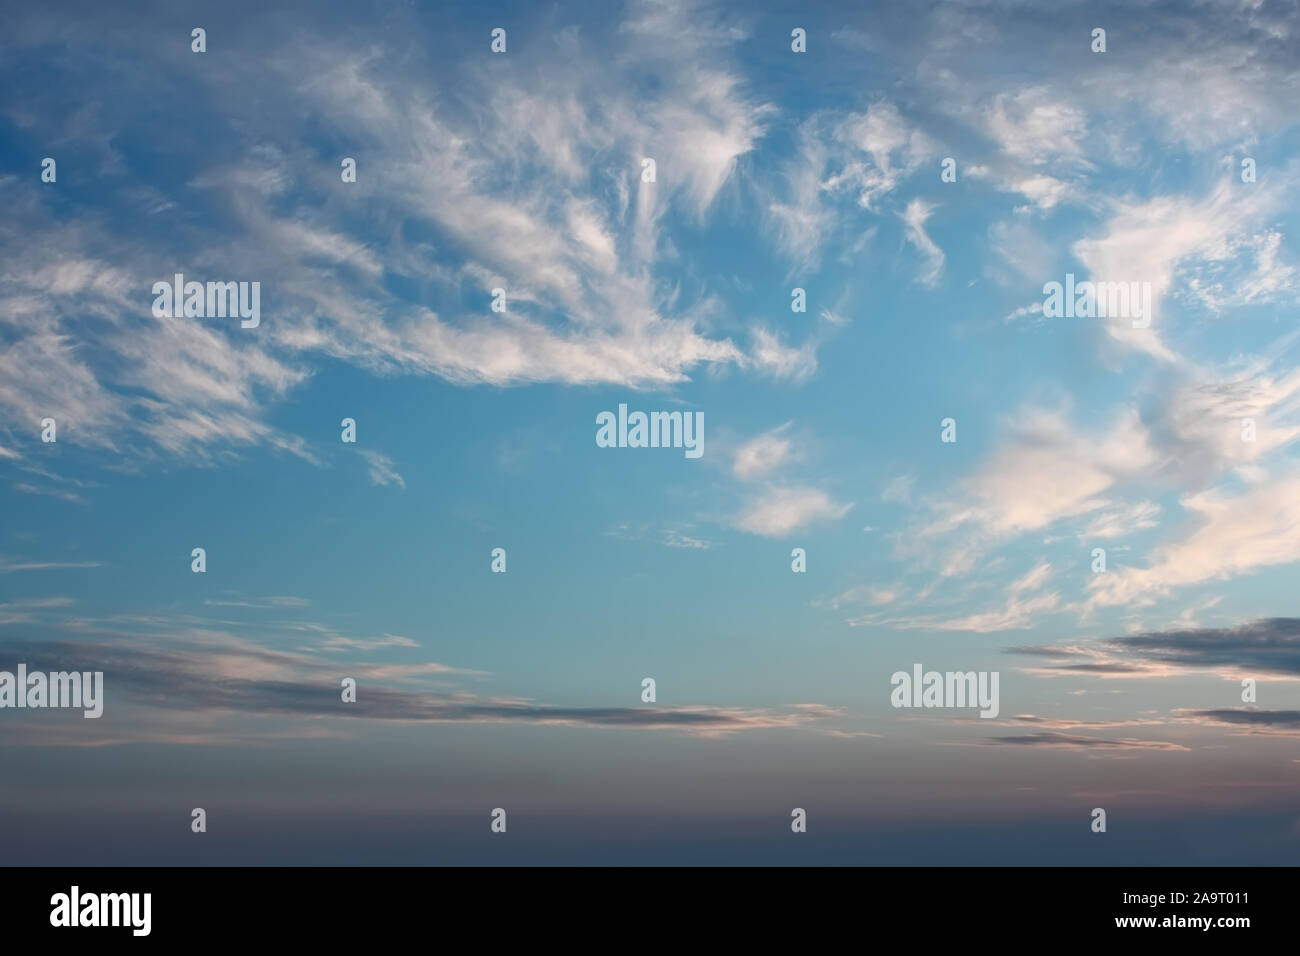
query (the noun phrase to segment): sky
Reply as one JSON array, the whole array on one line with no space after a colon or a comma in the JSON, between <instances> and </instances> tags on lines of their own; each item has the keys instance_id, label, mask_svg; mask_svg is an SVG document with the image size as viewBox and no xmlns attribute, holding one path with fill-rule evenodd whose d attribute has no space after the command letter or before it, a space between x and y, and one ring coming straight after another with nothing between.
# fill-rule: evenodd
<instances>
[{"instance_id":1,"label":"sky","mask_svg":"<svg viewBox=\"0 0 1300 956\"><path fill-rule=\"evenodd\" d=\"M637 0L608 4L243 3L7 4L0 25L0 670L103 672L103 712L0 707L0 861L11 864L1261 864L1290 863L1300 846L1300 610L1292 597L1300 556L1299 11L1295 2L804 4ZM997 710L897 706L895 674L922 671L998 674ZM621 407L702 421L701 448L603 446L597 418ZM259 317L159 312L155 286L184 281L258 283ZM1133 282L1150 297L1146 314L1053 314L1049 286Z\"/></svg>"}]
</instances>

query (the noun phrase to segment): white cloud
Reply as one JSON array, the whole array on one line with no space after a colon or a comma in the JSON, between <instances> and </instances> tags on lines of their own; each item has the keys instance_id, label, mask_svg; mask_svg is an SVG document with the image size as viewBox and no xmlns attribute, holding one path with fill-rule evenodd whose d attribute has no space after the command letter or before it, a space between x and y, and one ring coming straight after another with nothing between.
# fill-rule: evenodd
<instances>
[{"instance_id":1,"label":"white cloud","mask_svg":"<svg viewBox=\"0 0 1300 956\"><path fill-rule=\"evenodd\" d=\"M797 348L783 345L776 334L763 329L756 329L754 333L754 345L749 357L749 364L776 379L798 382L803 381L814 375L818 367L815 342L810 341Z\"/></svg>"},{"instance_id":2,"label":"white cloud","mask_svg":"<svg viewBox=\"0 0 1300 956\"><path fill-rule=\"evenodd\" d=\"M934 285L941 275L945 262L945 254L933 241L925 230L925 224L936 207L922 199L912 199L900 216L904 224L906 238L927 259L927 264L918 277L918 281L926 285Z\"/></svg>"},{"instance_id":3,"label":"white cloud","mask_svg":"<svg viewBox=\"0 0 1300 956\"><path fill-rule=\"evenodd\" d=\"M816 267L824 247L840 239L849 219L836 201L851 198L858 209L878 214L885 199L936 154L936 145L919 129L906 122L895 105L885 99L869 105L865 111L839 114L824 110L799 125L796 155L782 167L783 193L767 197L768 214L780 248L794 260L794 268L804 270Z\"/></svg>"},{"instance_id":4,"label":"white cloud","mask_svg":"<svg viewBox=\"0 0 1300 956\"><path fill-rule=\"evenodd\" d=\"M95 216L51 221L38 188L14 187L0 248L16 279L0 293L0 322L11 334L0 362L0 412L16 421L58 418L61 440L126 454L136 463L160 454L206 461L242 446L267 445L315 461L305 442L267 425L267 410L304 380L323 355L381 373L433 374L463 384L519 385L537 382L671 387L703 367L728 364L799 382L816 371L816 340L795 347L762 330L749 354L713 329L721 299L705 289L689 298L660 274L678 255L663 227L670 211L699 221L710 215L742 157L760 141L773 108L751 96L727 52L746 32L729 17L689 3L636 4L623 26L589 44L562 30L517 59L518 69L492 77L489 97L437 98L381 45L338 48L311 33L252 76L212 91L214 106L255 146L189 171L183 188L227 210L220 235L183 212L193 204L160 195L149 200L156 228L125 243ZM209 278L274 281L274 308L254 335L204 320L151 318L151 283L186 263ZM362 202L339 200L338 174L315 176L320 156L295 138L296 120L319 112L339 141L371 143L354 190ZM509 312L493 314L476 301L497 284L508 290ZM659 163L656 183L640 182L643 156ZM77 129L51 129L47 136L75 141ZM275 76L276 98L249 95L264 89Z\"/></svg>"},{"instance_id":5,"label":"white cloud","mask_svg":"<svg viewBox=\"0 0 1300 956\"><path fill-rule=\"evenodd\" d=\"M750 533L772 537L782 537L815 523L839 519L851 509L852 504L837 504L824 491L806 487L781 487L768 489L751 503L736 519L737 527Z\"/></svg>"},{"instance_id":6,"label":"white cloud","mask_svg":"<svg viewBox=\"0 0 1300 956\"><path fill-rule=\"evenodd\" d=\"M881 101L871 105L865 112L848 115L836 128L836 138L839 143L855 150L841 169L826 182L829 189L850 188L856 192L859 205L868 209L875 209L880 199L896 189L904 177L911 174L927 159L935 154L936 147L923 132L904 121L896 106L888 101Z\"/></svg>"},{"instance_id":7,"label":"white cloud","mask_svg":"<svg viewBox=\"0 0 1300 956\"><path fill-rule=\"evenodd\" d=\"M1103 496L1119 482L1148 471L1157 459L1150 437L1135 408L1122 409L1108 429L1099 435L1083 433L1058 413L1031 409L1021 413L1007 442L963 486L964 498L929 530L937 533L972 523L992 535L1004 536L1042 529L1059 520L1098 510L1109 504Z\"/></svg>"},{"instance_id":8,"label":"white cloud","mask_svg":"<svg viewBox=\"0 0 1300 956\"><path fill-rule=\"evenodd\" d=\"M1148 329L1133 329L1131 317L1101 320L1112 339L1171 363L1180 359L1165 342L1172 310L1164 308L1166 296L1185 290L1194 297L1213 300L1225 294L1207 288L1204 275L1213 275L1227 266L1255 259L1253 268L1246 266L1237 280L1243 290L1237 293L1238 300L1262 301L1293 286L1293 269L1278 261L1274 242L1258 243L1258 230L1279 205L1279 190L1292 178L1283 174L1274 186L1258 183L1245 190L1228 178L1202 198L1166 195L1148 199L1131 198L1110 201L1111 212L1104 235L1082 239L1074 244L1073 252L1087 268L1092 281L1151 282L1154 316Z\"/></svg>"},{"instance_id":9,"label":"white cloud","mask_svg":"<svg viewBox=\"0 0 1300 956\"><path fill-rule=\"evenodd\" d=\"M1081 142L1087 131L1086 115L1079 108L1058 99L1047 88L1036 87L995 96L986 108L984 119L987 131L1006 156L1034 167L1056 167L1064 163L1077 165L1086 162Z\"/></svg>"},{"instance_id":10,"label":"white cloud","mask_svg":"<svg viewBox=\"0 0 1300 956\"><path fill-rule=\"evenodd\" d=\"M787 423L773 430L755 437L738 448L734 457L733 474L742 481L751 481L780 467L791 460L794 450L792 440L787 436L791 424Z\"/></svg>"},{"instance_id":11,"label":"white cloud","mask_svg":"<svg viewBox=\"0 0 1300 956\"><path fill-rule=\"evenodd\" d=\"M1039 593L1050 577L1053 566L1047 562L1041 562L1007 586L1003 606L991 610L953 617L932 616L883 618L877 615L849 621L851 625L874 625L895 627L901 629L926 629L944 631L967 631L979 633L991 633L1009 630L1027 629L1034 626L1042 615L1057 611L1062 606L1057 592Z\"/></svg>"},{"instance_id":12,"label":"white cloud","mask_svg":"<svg viewBox=\"0 0 1300 956\"><path fill-rule=\"evenodd\" d=\"M1112 568L1106 574L1094 575L1089 584L1088 608L1122 605L1138 607L1150 604L1178 589L1215 580L1224 580L1266 567L1293 563L1300 560L1300 478L1290 476L1265 482L1234 495L1218 489L1185 497L1180 504L1195 517L1197 528L1183 538L1160 545L1154 550L1147 568Z\"/></svg>"},{"instance_id":13,"label":"white cloud","mask_svg":"<svg viewBox=\"0 0 1300 956\"><path fill-rule=\"evenodd\" d=\"M370 450L362 450L361 453L368 464L369 476L372 483L379 486L396 485L405 490L406 484L403 478L396 470L394 461L384 454Z\"/></svg>"},{"instance_id":14,"label":"white cloud","mask_svg":"<svg viewBox=\"0 0 1300 956\"><path fill-rule=\"evenodd\" d=\"M0 557L0 574L4 574L31 571L93 568L102 566L97 562L51 562L27 561Z\"/></svg>"},{"instance_id":15,"label":"white cloud","mask_svg":"<svg viewBox=\"0 0 1300 956\"><path fill-rule=\"evenodd\" d=\"M1157 526L1157 518L1161 510L1159 505L1149 501L1142 501L1125 508L1116 509L1096 516L1079 536L1080 540L1085 541L1114 539Z\"/></svg>"},{"instance_id":16,"label":"white cloud","mask_svg":"<svg viewBox=\"0 0 1300 956\"><path fill-rule=\"evenodd\" d=\"M318 649L325 651L344 651L351 650L370 651L397 647L404 648L415 648L420 646L418 642L403 636L386 634L376 638L354 638L341 635L334 635L322 640ZM449 672L449 669L439 665L438 672Z\"/></svg>"}]
</instances>

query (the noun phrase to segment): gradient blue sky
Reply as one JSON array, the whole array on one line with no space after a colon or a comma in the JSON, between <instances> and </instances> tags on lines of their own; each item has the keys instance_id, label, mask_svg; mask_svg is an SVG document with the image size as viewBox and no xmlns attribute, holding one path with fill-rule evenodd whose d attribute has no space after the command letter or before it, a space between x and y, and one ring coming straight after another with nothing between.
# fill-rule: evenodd
<instances>
[{"instance_id":1,"label":"gradient blue sky","mask_svg":"<svg viewBox=\"0 0 1300 956\"><path fill-rule=\"evenodd\" d=\"M18 848L7 862L1282 862L1298 849L1300 619L1291 594L1300 556L1300 372L1296 368L1299 22L1296 3L741 5L674 2L437 5L399 3L11 4L0 16L0 665L105 670L106 714L0 711L0 839ZM892 709L889 676L917 662L938 670L999 670L1001 715ZM1043 285L1066 276L1152 283L1156 321L1042 317ZM597 448L594 417L619 405L704 413L704 451ZM152 316L152 284L179 271L189 279L261 282L261 322ZM488 834L489 810L510 811L507 836ZM343 676L361 682L356 706L338 701ZM790 808L809 810L809 833L789 833ZM189 834L194 806L209 810L209 834ZM1111 816L1106 835L1087 829L1094 806ZM492 28L507 29L507 54L489 52ZM207 549L207 573L190 573L191 548ZM507 549L508 573L489 573L494 547ZM207 30L207 53L190 52L191 28ZM808 53L790 52L792 28L807 30ZM658 702L641 703L641 678L657 680ZM340 442L342 418L357 420L357 444ZM807 550L807 574L790 572L793 547ZM1243 677L1258 680L1256 704L1241 703ZM342 157L357 159L357 182L340 181ZM1107 52L1090 52L1092 28L1107 29ZM1107 548L1107 574L1091 572L1094 547ZM44 417L58 421L58 442L40 441ZM495 286L508 290L508 312L490 310ZM642 158L656 159L657 182L641 183Z\"/></svg>"}]
</instances>

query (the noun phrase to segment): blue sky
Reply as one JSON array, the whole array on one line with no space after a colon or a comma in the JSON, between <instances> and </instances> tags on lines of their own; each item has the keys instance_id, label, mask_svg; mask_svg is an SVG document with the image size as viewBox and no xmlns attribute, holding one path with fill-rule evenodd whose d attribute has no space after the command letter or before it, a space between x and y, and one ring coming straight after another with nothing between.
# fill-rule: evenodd
<instances>
[{"instance_id":1,"label":"blue sky","mask_svg":"<svg viewBox=\"0 0 1300 956\"><path fill-rule=\"evenodd\" d=\"M30 862L316 862L334 832L350 832L344 862L433 862L400 833L419 832L456 862L1277 862L1295 849L1300 621L1289 592L1300 556L1300 371L1296 371L1297 11L1292 3L1094 4L943 3L911 8L644 2L608 5L257 4L10 7L0 16L0 343L0 664L104 670L107 704L99 721L62 711L0 711L0 831L15 837L52 812L76 816L65 842L29 848ZM929 669L1000 671L1001 713L891 708L890 675L920 662ZM596 447L596 415L619 407L703 413L704 451ZM151 287L179 272L196 281L259 281L262 320L155 317ZM1148 283L1155 319L1044 317L1044 285L1066 278ZM511 811L507 848L486 827L496 806ZM806 843L790 843L790 808L810 811ZM196 805L214 820L202 837L186 829ZM1110 831L1088 831L1091 808L1107 808ZM356 705L339 701L340 678L359 681ZM506 549L507 573L491 573L491 549Z\"/></svg>"}]
</instances>

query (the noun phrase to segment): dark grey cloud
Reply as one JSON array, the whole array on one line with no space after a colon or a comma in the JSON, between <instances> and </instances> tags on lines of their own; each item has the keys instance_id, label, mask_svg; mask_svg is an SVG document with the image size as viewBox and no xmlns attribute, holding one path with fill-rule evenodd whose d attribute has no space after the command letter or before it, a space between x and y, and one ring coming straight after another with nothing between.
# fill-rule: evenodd
<instances>
[{"instance_id":1,"label":"dark grey cloud","mask_svg":"<svg viewBox=\"0 0 1300 956\"><path fill-rule=\"evenodd\" d=\"M1082 656L1084 652L1079 648L1066 645L1037 645L1031 646L1019 645L1005 648L1003 652L1032 656L1063 657Z\"/></svg>"},{"instance_id":2,"label":"dark grey cloud","mask_svg":"<svg viewBox=\"0 0 1300 956\"><path fill-rule=\"evenodd\" d=\"M1106 642L1108 646L1148 661L1198 667L1230 667L1276 673L1300 675L1300 618L1265 618L1228 628L1200 628L1141 633L1137 635L1114 638Z\"/></svg>"},{"instance_id":3,"label":"dark grey cloud","mask_svg":"<svg viewBox=\"0 0 1300 956\"><path fill-rule=\"evenodd\" d=\"M1146 672L1148 668L1138 665L1115 662L1088 662L1090 663L1066 664L1055 665L1052 669L1061 671L1088 674L1136 674Z\"/></svg>"},{"instance_id":4,"label":"dark grey cloud","mask_svg":"<svg viewBox=\"0 0 1300 956\"><path fill-rule=\"evenodd\" d=\"M1120 675L1150 673L1154 676L1167 669L1230 669L1247 673L1300 676L1300 618L1264 618L1225 628L1187 628L1148 632L1107 639L1089 646L1016 646L1005 648L1006 653L1056 659L1040 668L1049 672Z\"/></svg>"},{"instance_id":5,"label":"dark grey cloud","mask_svg":"<svg viewBox=\"0 0 1300 956\"><path fill-rule=\"evenodd\" d=\"M987 743L994 745L1028 746L1115 750L1145 750L1184 751L1190 748L1170 742L1141 740L1137 739L1116 739L1098 738L1055 732L1041 732L1039 733L987 738Z\"/></svg>"},{"instance_id":6,"label":"dark grey cloud","mask_svg":"<svg viewBox=\"0 0 1300 956\"><path fill-rule=\"evenodd\" d=\"M368 665L321 662L307 655L270 650L244 641L190 643L176 649L158 649L135 642L99 643L13 641L0 644L0 670L12 670L22 661L30 671L103 671L107 701L124 700L136 705L179 712L215 709L241 713L442 722L510 722L597 727L634 727L646 729L674 729L700 734L802 726L837 713L819 705L800 705L787 712L750 708L688 707L569 707L544 705L525 700L487 698L465 693L440 693L400 689L387 685L400 667L372 668ZM341 680L353 676L358 684L356 703L342 702ZM368 671L384 676L367 679Z\"/></svg>"},{"instance_id":7,"label":"dark grey cloud","mask_svg":"<svg viewBox=\"0 0 1300 956\"><path fill-rule=\"evenodd\" d=\"M1184 710L1177 712L1177 716L1187 719L1198 720L1212 723L1271 728L1292 729L1300 730L1300 710L1262 710L1241 708L1243 709L1222 709Z\"/></svg>"},{"instance_id":8,"label":"dark grey cloud","mask_svg":"<svg viewBox=\"0 0 1300 956\"><path fill-rule=\"evenodd\" d=\"M1029 724L1048 727L1054 730L1064 730L1080 728L1093 728L1158 724L1163 721L1143 719L1086 720L1057 717L1047 717L1029 714L1012 716L1010 724Z\"/></svg>"}]
</instances>

